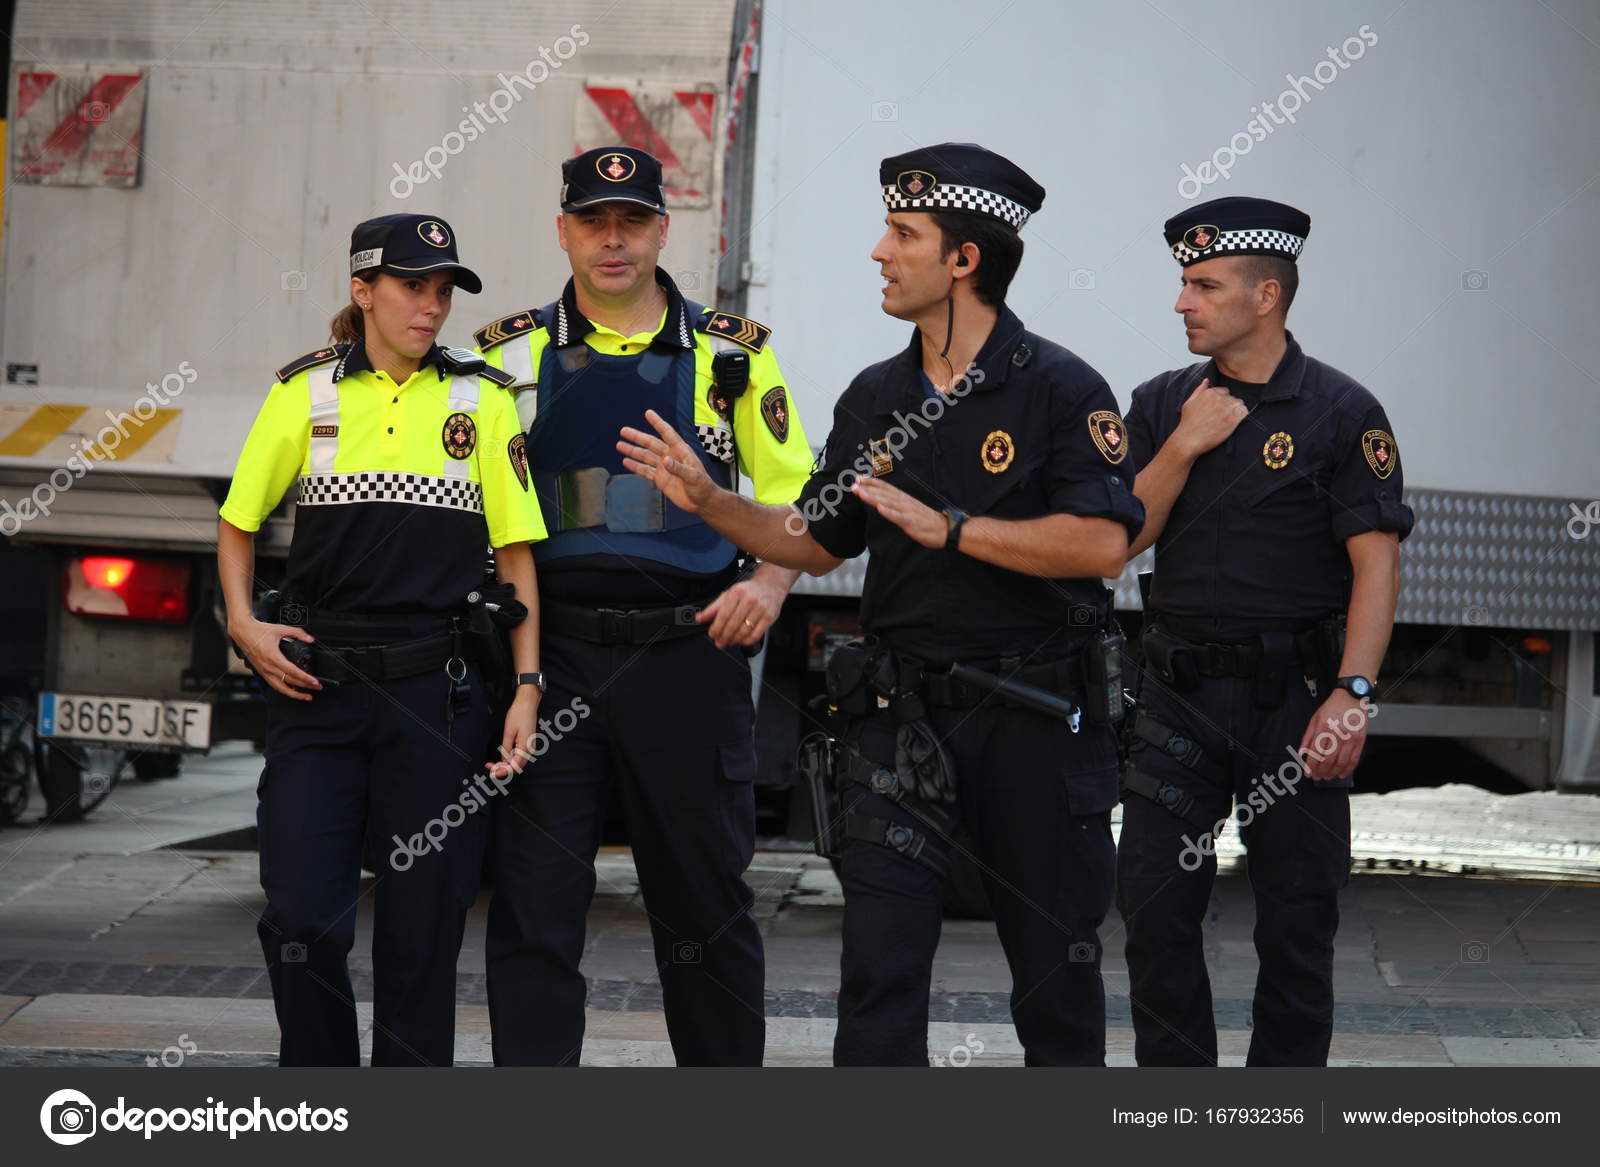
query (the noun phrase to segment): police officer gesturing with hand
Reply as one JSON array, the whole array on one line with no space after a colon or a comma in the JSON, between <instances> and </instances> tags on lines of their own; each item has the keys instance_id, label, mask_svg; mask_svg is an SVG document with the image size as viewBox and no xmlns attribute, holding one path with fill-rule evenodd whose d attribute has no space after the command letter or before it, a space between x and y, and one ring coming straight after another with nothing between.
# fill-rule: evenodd
<instances>
[{"instance_id":1,"label":"police officer gesturing with hand","mask_svg":"<svg viewBox=\"0 0 1600 1167\"><path fill-rule=\"evenodd\" d=\"M1119 851L1118 898L1125 921L1137 1059L1141 1065L1215 1065L1216 1033L1200 929L1217 867L1211 841L1236 802L1257 912L1255 940L1260 963L1248 1060L1251 1065L1325 1065L1333 1028L1332 957L1340 889L1349 877L1349 778L1364 744L1371 696L1391 630L1399 582L1399 542L1411 529L1397 447L1382 407L1361 384L1303 353L1285 324L1310 223L1305 213L1279 203L1235 196L1196 206L1166 221L1165 240L1183 270L1178 302L1191 351L1210 360L1153 378L1135 391L1127 422L1147 521L1129 556L1155 544L1155 567L1143 638L1144 662Z\"/></svg>"},{"instance_id":2,"label":"police officer gesturing with hand","mask_svg":"<svg viewBox=\"0 0 1600 1167\"><path fill-rule=\"evenodd\" d=\"M822 460L793 508L764 506L714 486L663 420L622 431L629 466L730 538L772 560L821 574L870 549L860 613L868 640L838 648L829 664L830 701L853 716L841 781L841 877L846 899L836 1065L926 1065L931 968L942 922L939 879L963 831L981 869L1014 980L1012 1014L1030 1065L1103 1065L1105 1020L1097 930L1111 902L1114 859L1108 815L1118 796L1115 742L1110 725L1048 718L951 674L958 662L1083 706L1089 662L1108 616L1102 577L1117 575L1143 515L1127 474L1125 433L1110 388L1081 358L1026 329L1004 299L1023 252L1019 232L1045 191L1015 163L973 144L944 144L884 160L879 170L887 227L872 256L884 275L883 311L917 325L905 351L860 373L840 398Z\"/></svg>"},{"instance_id":3,"label":"police officer gesturing with hand","mask_svg":"<svg viewBox=\"0 0 1600 1167\"><path fill-rule=\"evenodd\" d=\"M483 583L486 547L520 602L534 606L534 564L528 546L546 533L529 485L509 378L469 351L438 346L455 287L477 293L482 282L459 261L450 225L428 215L394 214L363 222L351 233L351 302L333 320L334 342L282 367L243 447L218 527L219 569L231 636L271 691L258 816L261 880L269 902L258 927L282 1032L281 1065L359 1065L357 1014L346 960L353 943L364 843L375 864L373 1065L450 1065L453 1059L457 961L465 919L478 890L488 816L482 805L497 792L478 769L494 736L513 758L534 748L538 685L520 686L501 727L491 726L484 664L464 617L467 597ZM296 479L300 490L285 585L276 601L252 614L253 535ZM511 635L517 672L537 675L536 613ZM495 762L494 777L505 780L513 766Z\"/></svg>"},{"instance_id":4,"label":"police officer gesturing with hand","mask_svg":"<svg viewBox=\"0 0 1600 1167\"><path fill-rule=\"evenodd\" d=\"M573 272L560 298L544 308L512 314L479 331L479 346L514 375L532 473L552 534L538 549L544 664L551 680L546 708L584 713L519 779L496 815L496 894L491 904L486 954L495 1061L500 1065L577 1065L581 1056L586 985L579 968L609 787L619 791L650 922L669 1034L679 1065L759 1065L764 1046L762 942L742 875L753 854L755 764L750 673L745 653L769 628L798 572L763 563L741 580L736 547L646 480L625 471L615 445L619 428L653 406L695 447L698 466L724 485L742 468L761 501L786 502L796 496L812 461L763 325L688 302L656 262L669 232L660 161L641 149L610 147L582 153L564 163L557 231Z\"/></svg>"}]
</instances>

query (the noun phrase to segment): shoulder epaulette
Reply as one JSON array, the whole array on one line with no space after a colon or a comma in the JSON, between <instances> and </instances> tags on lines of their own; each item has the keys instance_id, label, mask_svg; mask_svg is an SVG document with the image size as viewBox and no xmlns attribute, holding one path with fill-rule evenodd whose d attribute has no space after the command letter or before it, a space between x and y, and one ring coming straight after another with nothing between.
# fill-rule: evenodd
<instances>
[{"instance_id":1,"label":"shoulder epaulette","mask_svg":"<svg viewBox=\"0 0 1600 1167\"><path fill-rule=\"evenodd\" d=\"M506 316L476 331L474 336L480 351L501 343L515 336L526 333L543 326L543 322L540 313L534 308Z\"/></svg>"},{"instance_id":2,"label":"shoulder epaulette","mask_svg":"<svg viewBox=\"0 0 1600 1167\"><path fill-rule=\"evenodd\" d=\"M341 358L349 350L350 345L341 343L328 345L300 356L277 370L276 375L279 382L285 383L298 373Z\"/></svg>"},{"instance_id":3,"label":"shoulder epaulette","mask_svg":"<svg viewBox=\"0 0 1600 1167\"><path fill-rule=\"evenodd\" d=\"M509 388L517 383L516 377L500 368L491 365L484 368L479 375L502 387Z\"/></svg>"},{"instance_id":4,"label":"shoulder epaulette","mask_svg":"<svg viewBox=\"0 0 1600 1167\"><path fill-rule=\"evenodd\" d=\"M761 352L772 332L769 328L745 317L725 312L708 310L696 324L698 330L711 336L725 337L757 353Z\"/></svg>"}]
</instances>

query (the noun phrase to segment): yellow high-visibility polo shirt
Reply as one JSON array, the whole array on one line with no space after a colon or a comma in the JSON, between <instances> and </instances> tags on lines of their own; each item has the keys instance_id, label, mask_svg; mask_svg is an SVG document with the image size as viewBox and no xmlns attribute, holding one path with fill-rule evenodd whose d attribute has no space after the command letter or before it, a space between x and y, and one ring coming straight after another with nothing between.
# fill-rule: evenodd
<instances>
[{"instance_id":1,"label":"yellow high-visibility polo shirt","mask_svg":"<svg viewBox=\"0 0 1600 1167\"><path fill-rule=\"evenodd\" d=\"M713 458L727 461L737 455L738 468L750 482L757 502L780 505L794 501L810 475L813 457L774 352L766 343L770 330L744 318L707 309L694 316L685 309L686 302L668 276L658 270L657 279L668 295L668 304L656 329L628 336L589 321L578 313L572 281L568 282L557 311L592 350L609 355L641 354L665 328L685 349L693 345L695 361L694 422L701 445ZM475 333L479 352L514 376L517 388L535 383L541 359L561 321L543 320L540 313L530 310L503 318ZM750 353L749 386L732 406L732 429L711 403L712 363L717 351L742 348ZM642 416L637 427L649 429Z\"/></svg>"},{"instance_id":2,"label":"yellow high-visibility polo shirt","mask_svg":"<svg viewBox=\"0 0 1600 1167\"><path fill-rule=\"evenodd\" d=\"M482 580L488 547L541 540L547 535L527 468L524 437L507 387L513 380L492 366L481 375L453 377L436 345L418 370L399 385L371 366L360 343L328 346L284 366L251 428L220 516L236 527L254 533L298 477L299 496L286 590L306 605L341 612L429 612L454 610Z\"/></svg>"}]
</instances>

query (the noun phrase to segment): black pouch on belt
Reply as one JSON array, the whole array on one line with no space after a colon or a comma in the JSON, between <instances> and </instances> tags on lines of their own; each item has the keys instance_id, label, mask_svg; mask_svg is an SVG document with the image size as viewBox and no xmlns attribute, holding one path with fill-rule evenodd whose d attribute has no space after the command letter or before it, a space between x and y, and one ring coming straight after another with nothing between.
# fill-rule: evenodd
<instances>
[{"instance_id":1,"label":"black pouch on belt","mask_svg":"<svg viewBox=\"0 0 1600 1167\"><path fill-rule=\"evenodd\" d=\"M1158 628L1146 627L1141 641L1146 667L1176 692L1187 692L1199 687L1200 675L1193 648L1186 642Z\"/></svg>"},{"instance_id":2,"label":"black pouch on belt","mask_svg":"<svg viewBox=\"0 0 1600 1167\"><path fill-rule=\"evenodd\" d=\"M830 708L845 717L863 717L876 706L868 681L875 669L880 647L874 638L866 637L851 640L837 647L829 657L826 667L826 689Z\"/></svg>"},{"instance_id":3,"label":"black pouch on belt","mask_svg":"<svg viewBox=\"0 0 1600 1167\"><path fill-rule=\"evenodd\" d=\"M1260 634L1262 653L1260 668L1254 679L1252 690L1252 701L1257 708L1270 709L1281 704L1287 689L1290 668L1296 664L1299 658L1294 634L1286 630L1273 630Z\"/></svg>"}]
</instances>

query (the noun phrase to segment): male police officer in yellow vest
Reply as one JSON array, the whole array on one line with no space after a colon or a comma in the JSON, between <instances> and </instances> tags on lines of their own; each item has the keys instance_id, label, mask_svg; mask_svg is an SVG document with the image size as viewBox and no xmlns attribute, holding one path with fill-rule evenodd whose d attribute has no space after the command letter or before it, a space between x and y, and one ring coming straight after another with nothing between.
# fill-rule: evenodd
<instances>
[{"instance_id":1,"label":"male police officer in yellow vest","mask_svg":"<svg viewBox=\"0 0 1600 1167\"><path fill-rule=\"evenodd\" d=\"M647 479L627 473L615 446L618 430L652 408L673 421L717 482L730 486L742 470L762 503L789 503L808 476L812 457L761 324L687 302L656 262L669 230L659 161L643 150L620 147L589 151L565 162L558 233L573 274L556 302L505 317L476 333L481 352L516 378L517 410L529 434L528 463L552 537L537 547L546 714L572 709L547 751L522 773L495 819L496 889L489 916L487 966L495 1061L501 1065L577 1065L584 1031L585 982L579 968L608 786L618 789L651 923L669 1033L679 1065L759 1065L764 1045L762 946L742 874L753 853L755 765L750 675L744 650L765 635L798 572L766 564L739 583L738 550L697 517L674 506Z\"/></svg>"}]
</instances>

